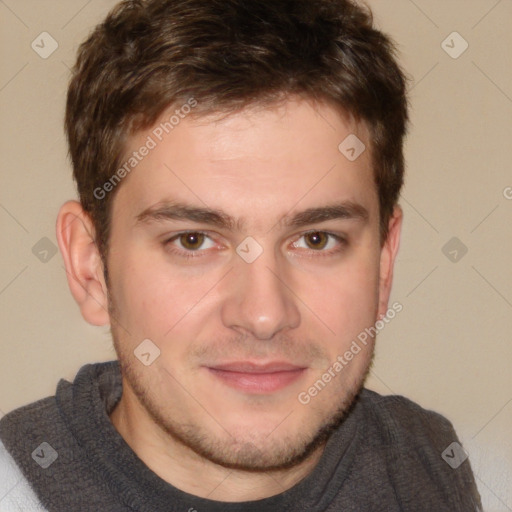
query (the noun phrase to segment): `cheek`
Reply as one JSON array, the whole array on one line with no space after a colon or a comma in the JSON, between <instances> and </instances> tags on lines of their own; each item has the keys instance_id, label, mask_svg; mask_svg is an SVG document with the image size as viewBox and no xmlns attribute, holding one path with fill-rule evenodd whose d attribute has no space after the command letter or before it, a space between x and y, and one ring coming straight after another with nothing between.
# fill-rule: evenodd
<instances>
[{"instance_id":1,"label":"cheek","mask_svg":"<svg viewBox=\"0 0 512 512\"><path fill-rule=\"evenodd\" d=\"M375 322L378 308L378 290L379 276L378 259L373 256L367 255L367 257L355 257L335 271L315 276L315 280L309 279L303 283L304 297L308 297L306 302L310 308L316 312L334 334L338 344L343 344L357 336L363 330Z\"/></svg>"},{"instance_id":2,"label":"cheek","mask_svg":"<svg viewBox=\"0 0 512 512\"><path fill-rule=\"evenodd\" d=\"M191 275L172 268L165 261L154 258L150 261L144 253L133 252L133 254L125 254L123 258L116 262L116 271L113 277L116 307L119 320L124 322L128 331L137 339L141 337L163 341L177 332L186 324L190 326L190 320L196 317L205 301L204 297L218 279L211 273Z\"/></svg>"}]
</instances>

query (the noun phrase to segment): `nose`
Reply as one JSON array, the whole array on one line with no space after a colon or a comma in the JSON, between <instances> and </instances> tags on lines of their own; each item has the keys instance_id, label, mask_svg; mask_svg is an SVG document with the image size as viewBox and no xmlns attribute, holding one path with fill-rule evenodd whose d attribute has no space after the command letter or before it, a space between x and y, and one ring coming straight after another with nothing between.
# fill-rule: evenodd
<instances>
[{"instance_id":1,"label":"nose","mask_svg":"<svg viewBox=\"0 0 512 512\"><path fill-rule=\"evenodd\" d=\"M245 334L249 333L252 337L263 340L270 339L281 331L298 327L301 321L300 312L297 306L297 298L294 294L291 283L286 282L288 277L278 265L274 256L265 251L254 263L247 263L241 259L235 263L235 267L229 276L227 296L222 305L221 317L225 326Z\"/></svg>"}]
</instances>

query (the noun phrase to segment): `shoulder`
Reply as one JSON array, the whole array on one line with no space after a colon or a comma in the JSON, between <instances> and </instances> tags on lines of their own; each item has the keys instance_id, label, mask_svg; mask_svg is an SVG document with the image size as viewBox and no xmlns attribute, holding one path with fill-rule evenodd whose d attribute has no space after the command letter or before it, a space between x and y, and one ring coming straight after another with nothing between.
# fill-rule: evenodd
<instances>
[{"instance_id":1,"label":"shoulder","mask_svg":"<svg viewBox=\"0 0 512 512\"><path fill-rule=\"evenodd\" d=\"M412 485L422 487L415 492L422 493L428 488L444 497L444 501L454 504L452 510L481 510L481 503L468 456L457 436L452 423L441 414L424 408L407 398L399 395L384 396L364 388L360 395L360 400L364 408L372 440L367 440L367 444L384 451L396 485L405 493ZM462 503L467 508L459 508Z\"/></svg>"},{"instance_id":2,"label":"shoulder","mask_svg":"<svg viewBox=\"0 0 512 512\"><path fill-rule=\"evenodd\" d=\"M59 412L55 396L50 396L33 402L13 410L0 419L0 512L32 511L37 512L46 510L38 499L36 490L31 483L31 476L37 461L34 457L37 449L41 447L42 440L55 445L52 439L56 434L57 426L59 422Z\"/></svg>"},{"instance_id":3,"label":"shoulder","mask_svg":"<svg viewBox=\"0 0 512 512\"><path fill-rule=\"evenodd\" d=\"M413 452L420 453L424 459L429 459L433 465L446 464L443 459L443 452L453 443L460 444L453 426L449 420L439 413L424 408L404 396L396 395L384 396L365 388L361 393L360 398L365 410L369 422L378 432L379 441L401 452Z\"/></svg>"},{"instance_id":4,"label":"shoulder","mask_svg":"<svg viewBox=\"0 0 512 512\"><path fill-rule=\"evenodd\" d=\"M404 435L409 434L415 437L419 435L421 439L427 437L435 444L441 443L453 439L455 432L452 423L444 416L434 411L425 409L418 404L403 396L399 395L381 395L365 388L361 394L361 400L365 403L366 407L374 417L378 417L381 422L383 421L385 426L391 429L400 431Z\"/></svg>"},{"instance_id":5,"label":"shoulder","mask_svg":"<svg viewBox=\"0 0 512 512\"><path fill-rule=\"evenodd\" d=\"M0 440L9 453L13 455L16 461L19 458L13 452L29 451L29 453L41 443L41 438L49 439L55 437L55 431L60 422L59 413L59 409L57 405L55 396L41 399L13 410L0 419Z\"/></svg>"},{"instance_id":6,"label":"shoulder","mask_svg":"<svg viewBox=\"0 0 512 512\"><path fill-rule=\"evenodd\" d=\"M43 508L31 487L14 460L0 439L0 512L25 512L29 511L38 512L43 512L47 509Z\"/></svg>"}]
</instances>

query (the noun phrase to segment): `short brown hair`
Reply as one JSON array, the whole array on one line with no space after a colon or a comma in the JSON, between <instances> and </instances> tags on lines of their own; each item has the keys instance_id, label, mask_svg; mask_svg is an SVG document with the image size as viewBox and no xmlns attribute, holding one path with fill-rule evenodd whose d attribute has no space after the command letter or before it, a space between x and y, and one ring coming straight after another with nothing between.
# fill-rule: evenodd
<instances>
[{"instance_id":1,"label":"short brown hair","mask_svg":"<svg viewBox=\"0 0 512 512\"><path fill-rule=\"evenodd\" d=\"M68 90L65 124L74 174L82 206L92 219L98 248L106 264L112 207L115 191L98 200L94 192L113 176L119 167L128 137L140 130L150 128L165 110L173 105L186 104L192 97L198 104L194 114L235 111L250 104L271 103L291 95L299 95L333 105L357 120L363 120L369 129L372 162L379 201L381 241L386 239L388 222L399 196L404 174L403 144L408 118L405 75L396 61L396 49L389 37L374 28L371 10L350 0L126 0L118 4L80 47Z\"/></svg>"}]
</instances>

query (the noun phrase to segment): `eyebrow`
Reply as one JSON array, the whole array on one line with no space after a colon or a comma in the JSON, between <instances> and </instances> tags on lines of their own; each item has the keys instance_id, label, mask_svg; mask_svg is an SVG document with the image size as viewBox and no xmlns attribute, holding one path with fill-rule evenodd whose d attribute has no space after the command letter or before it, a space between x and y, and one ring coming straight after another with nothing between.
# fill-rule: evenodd
<instances>
[{"instance_id":1,"label":"eyebrow","mask_svg":"<svg viewBox=\"0 0 512 512\"><path fill-rule=\"evenodd\" d=\"M136 225L173 220L185 220L214 226L231 231L244 231L245 220L235 218L220 210L207 207L200 207L178 202L164 201L146 209L136 216ZM296 228L325 221L343 219L367 222L369 218L368 210L360 204L350 201L344 201L317 207L309 208L291 215L286 213L276 224L283 226Z\"/></svg>"}]
</instances>

